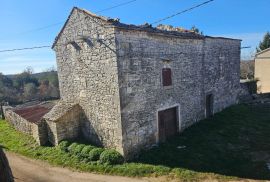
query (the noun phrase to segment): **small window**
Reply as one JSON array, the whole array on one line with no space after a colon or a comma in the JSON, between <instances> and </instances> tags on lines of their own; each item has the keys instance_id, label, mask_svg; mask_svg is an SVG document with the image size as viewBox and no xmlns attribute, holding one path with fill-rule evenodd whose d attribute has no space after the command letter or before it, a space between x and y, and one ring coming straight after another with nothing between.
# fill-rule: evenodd
<instances>
[{"instance_id":1,"label":"small window","mask_svg":"<svg viewBox=\"0 0 270 182\"><path fill-rule=\"evenodd\" d=\"M163 68L162 71L162 80L163 86L171 86L172 84L172 76L171 69L169 68Z\"/></svg>"}]
</instances>

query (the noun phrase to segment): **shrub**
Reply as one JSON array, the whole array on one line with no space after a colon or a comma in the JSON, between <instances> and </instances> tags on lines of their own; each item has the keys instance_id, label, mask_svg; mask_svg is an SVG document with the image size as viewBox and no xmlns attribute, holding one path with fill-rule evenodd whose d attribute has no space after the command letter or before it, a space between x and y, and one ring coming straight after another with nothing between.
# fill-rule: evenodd
<instances>
[{"instance_id":1,"label":"shrub","mask_svg":"<svg viewBox=\"0 0 270 182\"><path fill-rule=\"evenodd\" d=\"M99 160L101 153L105 150L102 148L96 148L92 149L89 153L89 160L91 161L95 161Z\"/></svg>"},{"instance_id":2,"label":"shrub","mask_svg":"<svg viewBox=\"0 0 270 182\"><path fill-rule=\"evenodd\" d=\"M81 154L81 152L85 146L84 144L78 144L75 148L73 152L75 154L80 156Z\"/></svg>"},{"instance_id":3,"label":"shrub","mask_svg":"<svg viewBox=\"0 0 270 182\"><path fill-rule=\"evenodd\" d=\"M68 141L61 141L58 146L60 149L61 150L67 152L68 150L68 146L69 148L70 142Z\"/></svg>"},{"instance_id":4,"label":"shrub","mask_svg":"<svg viewBox=\"0 0 270 182\"><path fill-rule=\"evenodd\" d=\"M68 147L68 151L72 153L74 153L75 149L79 144L77 143L73 143Z\"/></svg>"},{"instance_id":5,"label":"shrub","mask_svg":"<svg viewBox=\"0 0 270 182\"><path fill-rule=\"evenodd\" d=\"M104 164L111 164L109 165L122 164L124 161L124 159L122 155L118 152L112 149L108 149L110 150L106 150L101 153L100 158L100 162Z\"/></svg>"},{"instance_id":6,"label":"shrub","mask_svg":"<svg viewBox=\"0 0 270 182\"><path fill-rule=\"evenodd\" d=\"M88 157L89 156L89 152L96 147L89 145L88 145L86 146L82 149L81 154L83 157Z\"/></svg>"}]
</instances>

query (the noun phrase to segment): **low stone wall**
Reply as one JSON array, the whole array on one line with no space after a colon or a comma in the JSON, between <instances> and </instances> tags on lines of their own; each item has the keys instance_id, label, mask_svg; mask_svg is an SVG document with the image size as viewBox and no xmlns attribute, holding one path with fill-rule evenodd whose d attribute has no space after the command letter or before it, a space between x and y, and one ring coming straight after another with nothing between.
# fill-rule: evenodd
<instances>
[{"instance_id":1,"label":"low stone wall","mask_svg":"<svg viewBox=\"0 0 270 182\"><path fill-rule=\"evenodd\" d=\"M238 98L239 102L243 102L248 101L252 99L252 95L255 94L256 94L257 86L257 81L247 81L245 82L241 82L240 85L240 92L239 90Z\"/></svg>"},{"instance_id":2,"label":"low stone wall","mask_svg":"<svg viewBox=\"0 0 270 182\"><path fill-rule=\"evenodd\" d=\"M15 129L29 135L33 136L33 137L37 142L40 145L44 145L47 141L47 134L45 122L41 121L37 123L32 123L28 121L19 115L15 113L12 109L12 107L3 107L5 119L12 125L13 125Z\"/></svg>"}]
</instances>

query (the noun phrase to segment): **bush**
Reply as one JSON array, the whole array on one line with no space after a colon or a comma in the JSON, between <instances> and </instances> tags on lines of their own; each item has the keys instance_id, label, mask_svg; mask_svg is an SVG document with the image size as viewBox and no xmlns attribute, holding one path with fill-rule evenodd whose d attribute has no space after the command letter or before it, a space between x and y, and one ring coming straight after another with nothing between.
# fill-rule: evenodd
<instances>
[{"instance_id":1,"label":"bush","mask_svg":"<svg viewBox=\"0 0 270 182\"><path fill-rule=\"evenodd\" d=\"M95 161L99 160L101 153L105 150L102 148L96 148L92 149L89 153L89 160L91 161Z\"/></svg>"},{"instance_id":2,"label":"bush","mask_svg":"<svg viewBox=\"0 0 270 182\"><path fill-rule=\"evenodd\" d=\"M61 150L67 152L68 150L68 146L69 148L70 142L68 141L61 141L58 146L60 149Z\"/></svg>"},{"instance_id":3,"label":"bush","mask_svg":"<svg viewBox=\"0 0 270 182\"><path fill-rule=\"evenodd\" d=\"M122 155L118 152L112 149L108 149L110 150L106 150L101 153L100 158L100 162L104 164L111 164L109 165L122 164L124 161L124 159Z\"/></svg>"},{"instance_id":4,"label":"bush","mask_svg":"<svg viewBox=\"0 0 270 182\"><path fill-rule=\"evenodd\" d=\"M89 145L88 145L86 146L82 149L81 154L83 157L88 157L89 156L89 152L96 147Z\"/></svg>"},{"instance_id":5,"label":"bush","mask_svg":"<svg viewBox=\"0 0 270 182\"><path fill-rule=\"evenodd\" d=\"M68 147L68 151L72 153L74 153L75 149L79 144L77 143L73 143Z\"/></svg>"},{"instance_id":6,"label":"bush","mask_svg":"<svg viewBox=\"0 0 270 182\"><path fill-rule=\"evenodd\" d=\"M80 156L82 151L85 146L84 144L78 144L75 148L73 152L75 155L79 155Z\"/></svg>"}]
</instances>

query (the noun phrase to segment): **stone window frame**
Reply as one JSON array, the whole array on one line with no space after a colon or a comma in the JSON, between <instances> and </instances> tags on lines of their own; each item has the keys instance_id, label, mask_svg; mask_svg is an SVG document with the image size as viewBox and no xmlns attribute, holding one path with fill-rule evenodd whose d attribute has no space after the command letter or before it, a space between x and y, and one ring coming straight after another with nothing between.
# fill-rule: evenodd
<instances>
[{"instance_id":1,"label":"stone window frame","mask_svg":"<svg viewBox=\"0 0 270 182\"><path fill-rule=\"evenodd\" d=\"M173 60L169 59L162 58L162 65L160 77L161 79L160 78L161 87L164 89L169 89L173 88L173 72L172 65L172 61ZM171 85L163 85L163 69L170 69L171 73Z\"/></svg>"}]
</instances>

